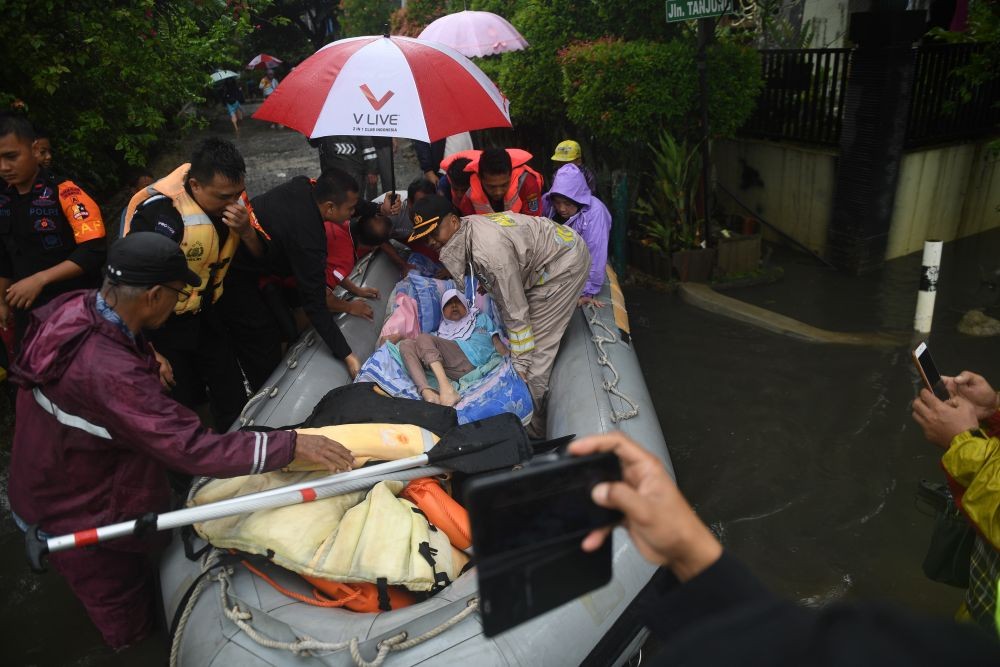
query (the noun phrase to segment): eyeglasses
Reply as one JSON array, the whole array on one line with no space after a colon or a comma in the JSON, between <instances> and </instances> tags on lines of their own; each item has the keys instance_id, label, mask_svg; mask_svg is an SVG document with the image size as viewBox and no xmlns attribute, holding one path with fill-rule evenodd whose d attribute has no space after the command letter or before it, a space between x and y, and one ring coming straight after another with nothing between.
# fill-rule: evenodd
<instances>
[{"instance_id":1,"label":"eyeglasses","mask_svg":"<svg viewBox=\"0 0 1000 667\"><path fill-rule=\"evenodd\" d=\"M177 302L182 303L186 302L192 295L192 291L188 289L180 289L174 288L168 285L160 283L159 286L160 286L175 292L178 294Z\"/></svg>"}]
</instances>

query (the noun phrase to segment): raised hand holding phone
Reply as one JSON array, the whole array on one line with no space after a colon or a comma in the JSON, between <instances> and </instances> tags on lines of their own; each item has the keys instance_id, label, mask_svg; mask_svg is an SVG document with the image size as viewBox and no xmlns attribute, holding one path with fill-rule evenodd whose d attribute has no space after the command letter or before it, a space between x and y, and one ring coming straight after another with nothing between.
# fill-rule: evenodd
<instances>
[{"instance_id":1,"label":"raised hand holding phone","mask_svg":"<svg viewBox=\"0 0 1000 667\"><path fill-rule=\"evenodd\" d=\"M942 378L936 367L930 353L928 346L922 341L912 353L913 360L927 388L941 401L948 401L951 397L948 387Z\"/></svg>"}]
</instances>

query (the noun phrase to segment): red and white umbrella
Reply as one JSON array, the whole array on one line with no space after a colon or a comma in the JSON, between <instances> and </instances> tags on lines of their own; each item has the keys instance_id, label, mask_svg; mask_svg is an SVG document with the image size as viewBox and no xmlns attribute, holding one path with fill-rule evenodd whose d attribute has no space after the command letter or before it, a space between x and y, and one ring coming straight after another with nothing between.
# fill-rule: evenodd
<instances>
[{"instance_id":1,"label":"red and white umbrella","mask_svg":"<svg viewBox=\"0 0 1000 667\"><path fill-rule=\"evenodd\" d=\"M521 50L528 47L528 43L512 24L499 15L489 12L467 10L442 16L430 24L419 34L418 39L442 43L451 47L468 57L482 57L496 55L505 52Z\"/></svg>"},{"instance_id":2,"label":"red and white umbrella","mask_svg":"<svg viewBox=\"0 0 1000 667\"><path fill-rule=\"evenodd\" d=\"M282 63L283 61L275 57L265 53L261 53L254 57L247 65L246 69L250 70L265 67L270 69Z\"/></svg>"},{"instance_id":3,"label":"red and white umbrella","mask_svg":"<svg viewBox=\"0 0 1000 667\"><path fill-rule=\"evenodd\" d=\"M254 118L291 127L311 138L335 135L400 137L430 142L470 130L511 126L508 101L489 78L466 57L445 45L399 36L367 36L340 40L326 45L293 70L254 114Z\"/></svg>"}]
</instances>

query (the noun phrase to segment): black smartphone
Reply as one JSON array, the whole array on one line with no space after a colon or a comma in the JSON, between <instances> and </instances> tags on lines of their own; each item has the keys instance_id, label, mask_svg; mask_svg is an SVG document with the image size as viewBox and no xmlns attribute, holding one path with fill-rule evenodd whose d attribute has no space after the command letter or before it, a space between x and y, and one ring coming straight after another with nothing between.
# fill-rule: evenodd
<instances>
[{"instance_id":1,"label":"black smartphone","mask_svg":"<svg viewBox=\"0 0 1000 667\"><path fill-rule=\"evenodd\" d=\"M620 464L615 454L606 453L585 457L562 456L550 461L532 463L521 469L477 477L468 481L464 501L469 512L478 577L481 613L485 636L492 636L607 584L612 575L610 539L597 551L585 554L580 548L581 539L591 530L621 521L621 512L599 507L591 500L591 492L596 483L621 480Z\"/></svg>"},{"instance_id":2,"label":"black smartphone","mask_svg":"<svg viewBox=\"0 0 1000 667\"><path fill-rule=\"evenodd\" d=\"M928 346L922 342L913 350L912 355L913 360L927 388L931 390L939 400L945 401L950 399L950 395L932 358Z\"/></svg>"}]
</instances>

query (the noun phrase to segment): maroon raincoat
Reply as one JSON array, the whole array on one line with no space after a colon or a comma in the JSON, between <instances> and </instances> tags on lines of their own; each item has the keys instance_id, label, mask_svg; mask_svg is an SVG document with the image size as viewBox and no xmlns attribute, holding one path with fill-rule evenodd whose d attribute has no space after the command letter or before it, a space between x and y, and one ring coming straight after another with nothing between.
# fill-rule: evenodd
<instances>
[{"instance_id":1,"label":"maroon raincoat","mask_svg":"<svg viewBox=\"0 0 1000 667\"><path fill-rule=\"evenodd\" d=\"M142 513L168 511L170 499L166 468L193 475L227 477L274 470L288 464L294 456L295 435L291 432L217 434L203 427L197 415L163 393L153 352L140 336L135 341L97 312L95 291L65 293L34 313L21 352L11 369L11 378L19 385L16 423L10 469L9 496L13 511L27 522L50 534L68 533L139 517ZM134 642L147 633L152 619L153 589L146 553L162 543L138 538L125 538L95 547L53 554L49 562L66 578L109 644L117 648Z\"/></svg>"}]
</instances>

